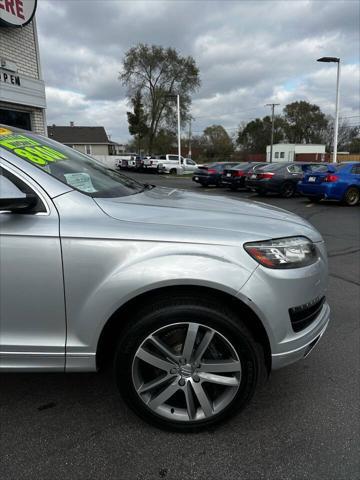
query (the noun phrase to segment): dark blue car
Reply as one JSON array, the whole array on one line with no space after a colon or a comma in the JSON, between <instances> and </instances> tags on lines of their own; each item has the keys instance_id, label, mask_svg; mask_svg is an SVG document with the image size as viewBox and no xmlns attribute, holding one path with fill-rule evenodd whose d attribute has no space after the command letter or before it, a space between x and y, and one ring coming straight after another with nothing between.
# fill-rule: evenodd
<instances>
[{"instance_id":1,"label":"dark blue car","mask_svg":"<svg viewBox=\"0 0 360 480\"><path fill-rule=\"evenodd\" d=\"M340 201L347 205L352 206L356 205L360 203L360 162L351 162L340 164L328 165L327 171L314 171L305 174L303 178L298 184L298 192L307 197L312 201L319 201L323 199L327 199Z\"/></svg>"}]
</instances>

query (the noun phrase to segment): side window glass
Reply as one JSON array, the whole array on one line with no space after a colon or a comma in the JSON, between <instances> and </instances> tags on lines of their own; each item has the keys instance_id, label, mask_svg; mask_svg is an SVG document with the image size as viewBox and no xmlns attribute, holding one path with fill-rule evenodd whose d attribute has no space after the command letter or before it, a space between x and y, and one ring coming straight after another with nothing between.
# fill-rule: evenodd
<instances>
[{"instance_id":1,"label":"side window glass","mask_svg":"<svg viewBox=\"0 0 360 480\"><path fill-rule=\"evenodd\" d=\"M288 167L288 171L291 173L302 173L302 170L301 166L297 165L291 165Z\"/></svg>"},{"instance_id":2,"label":"side window glass","mask_svg":"<svg viewBox=\"0 0 360 480\"><path fill-rule=\"evenodd\" d=\"M360 165L354 165L351 170L351 173L354 174L360 174Z\"/></svg>"},{"instance_id":3,"label":"side window glass","mask_svg":"<svg viewBox=\"0 0 360 480\"><path fill-rule=\"evenodd\" d=\"M18 198L30 194L37 195L26 183L21 180L15 175L10 172L4 168L0 167L0 198ZM45 206L38 196L38 202L34 209L31 210L31 213L46 212Z\"/></svg>"},{"instance_id":4,"label":"side window glass","mask_svg":"<svg viewBox=\"0 0 360 480\"><path fill-rule=\"evenodd\" d=\"M25 194L14 184L6 177L2 174L2 171L0 171L0 198L20 198L25 197Z\"/></svg>"}]
</instances>

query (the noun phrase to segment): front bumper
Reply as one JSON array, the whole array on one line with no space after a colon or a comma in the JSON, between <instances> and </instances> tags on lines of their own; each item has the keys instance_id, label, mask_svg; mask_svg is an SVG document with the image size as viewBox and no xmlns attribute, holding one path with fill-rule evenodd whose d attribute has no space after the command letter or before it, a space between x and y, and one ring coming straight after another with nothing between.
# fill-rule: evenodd
<instances>
[{"instance_id":1,"label":"front bumper","mask_svg":"<svg viewBox=\"0 0 360 480\"><path fill-rule=\"evenodd\" d=\"M197 183L204 184L206 184L208 179L203 176L197 175L193 175L192 180L193 181Z\"/></svg>"},{"instance_id":2,"label":"front bumper","mask_svg":"<svg viewBox=\"0 0 360 480\"><path fill-rule=\"evenodd\" d=\"M269 340L272 360L272 369L277 369L290 364L307 356L326 330L330 316L330 308L326 301L312 322L299 331L295 331L289 314L289 310L303 305L310 304L317 298L321 298L326 295L327 283L327 260L325 246L323 242L316 243L318 251L318 260L312 265L303 268L284 270L275 270L260 266L256 269L248 281L240 291L238 295L256 314L262 322Z\"/></svg>"},{"instance_id":3,"label":"front bumper","mask_svg":"<svg viewBox=\"0 0 360 480\"><path fill-rule=\"evenodd\" d=\"M308 335L302 338L302 346L280 353L272 353L272 368L273 370L281 368L307 357L318 343L327 328L330 318L330 307L326 302L320 314L314 323L316 324L315 328L312 328Z\"/></svg>"},{"instance_id":4,"label":"front bumper","mask_svg":"<svg viewBox=\"0 0 360 480\"><path fill-rule=\"evenodd\" d=\"M221 177L213 176L207 175L209 176L201 175L193 175L192 180L197 183L204 185L216 185L220 183L221 181Z\"/></svg>"}]
</instances>

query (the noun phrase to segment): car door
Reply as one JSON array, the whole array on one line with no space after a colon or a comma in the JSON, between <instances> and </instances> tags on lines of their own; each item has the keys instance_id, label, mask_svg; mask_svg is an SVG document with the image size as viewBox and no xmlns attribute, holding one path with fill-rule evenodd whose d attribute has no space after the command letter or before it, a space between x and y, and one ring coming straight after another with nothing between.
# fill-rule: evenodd
<instances>
[{"instance_id":1,"label":"car door","mask_svg":"<svg viewBox=\"0 0 360 480\"><path fill-rule=\"evenodd\" d=\"M191 159L185 159L184 162L185 171L190 172L194 172L196 170L197 166L197 164Z\"/></svg>"},{"instance_id":2,"label":"car door","mask_svg":"<svg viewBox=\"0 0 360 480\"><path fill-rule=\"evenodd\" d=\"M27 213L9 212L0 207L0 369L40 370L63 370L65 363L65 343L66 333L62 259L59 232L59 218L55 207L42 189L26 175L6 162L0 161L0 199L12 197L30 193L37 195L38 199L37 206Z\"/></svg>"}]
</instances>

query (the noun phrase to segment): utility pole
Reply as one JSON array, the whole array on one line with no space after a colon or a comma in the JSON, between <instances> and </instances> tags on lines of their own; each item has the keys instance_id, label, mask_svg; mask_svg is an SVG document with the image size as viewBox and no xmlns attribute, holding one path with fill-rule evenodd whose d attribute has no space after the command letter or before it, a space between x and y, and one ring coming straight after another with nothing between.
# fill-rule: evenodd
<instances>
[{"instance_id":1,"label":"utility pole","mask_svg":"<svg viewBox=\"0 0 360 480\"><path fill-rule=\"evenodd\" d=\"M177 95L177 111L178 129L178 163L180 167L181 165L181 127L180 108L180 95Z\"/></svg>"},{"instance_id":2,"label":"utility pole","mask_svg":"<svg viewBox=\"0 0 360 480\"><path fill-rule=\"evenodd\" d=\"M189 124L189 133L188 150L188 156L191 160L192 155L191 146L191 134L192 136L191 127L191 119L190 117Z\"/></svg>"},{"instance_id":3,"label":"utility pole","mask_svg":"<svg viewBox=\"0 0 360 480\"><path fill-rule=\"evenodd\" d=\"M279 106L281 104L269 103L271 104L266 104L266 106L270 106L272 109L272 121L271 136L271 140L270 157L270 163L272 163L273 144L274 130L274 112L275 106Z\"/></svg>"}]
</instances>

